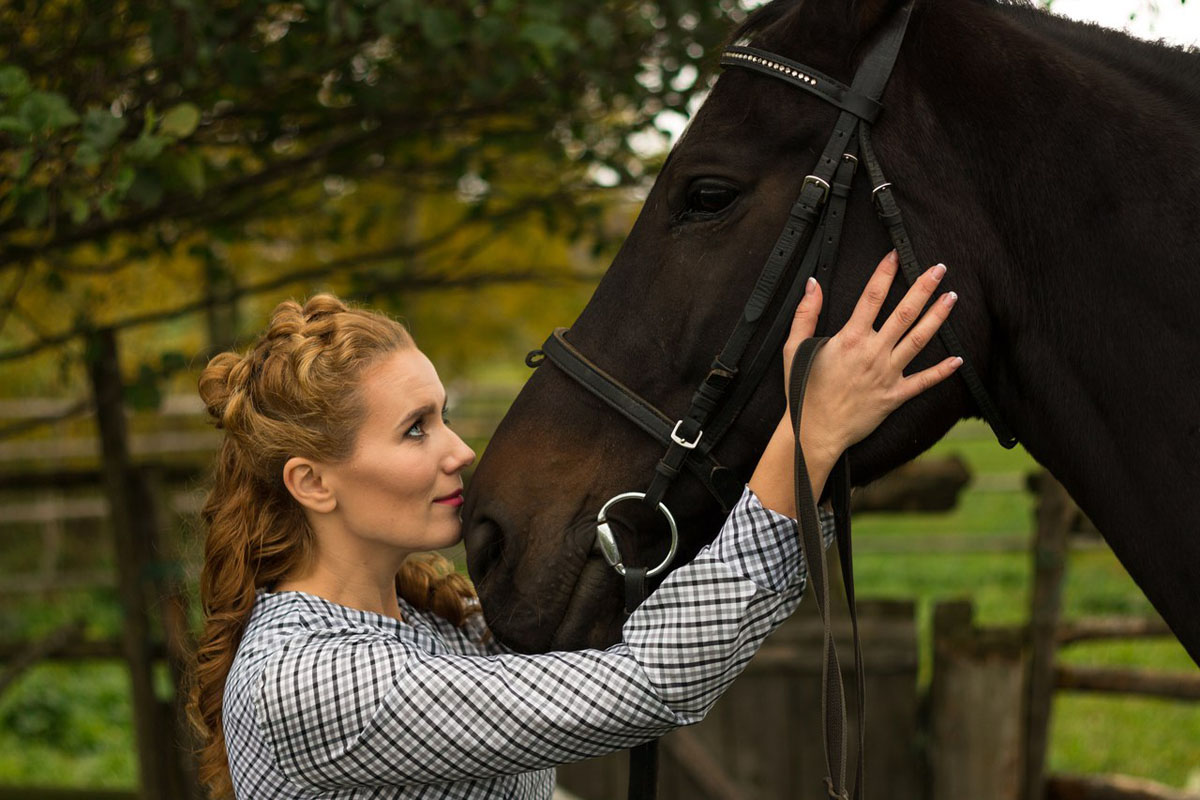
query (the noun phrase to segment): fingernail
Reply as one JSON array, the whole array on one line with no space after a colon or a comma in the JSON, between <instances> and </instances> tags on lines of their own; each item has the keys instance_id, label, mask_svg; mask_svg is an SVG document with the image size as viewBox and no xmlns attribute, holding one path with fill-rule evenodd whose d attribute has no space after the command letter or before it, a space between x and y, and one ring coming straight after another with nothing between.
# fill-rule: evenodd
<instances>
[{"instance_id":1,"label":"fingernail","mask_svg":"<svg viewBox=\"0 0 1200 800\"><path fill-rule=\"evenodd\" d=\"M950 291L943 295L942 298L943 302L948 306L952 306L958 298L957 292Z\"/></svg>"},{"instance_id":2,"label":"fingernail","mask_svg":"<svg viewBox=\"0 0 1200 800\"><path fill-rule=\"evenodd\" d=\"M805 294L810 296L814 292L817 285L817 282L814 277L809 277L806 283Z\"/></svg>"},{"instance_id":3,"label":"fingernail","mask_svg":"<svg viewBox=\"0 0 1200 800\"><path fill-rule=\"evenodd\" d=\"M946 266L942 263L938 263L932 268L931 273L932 276L935 281L940 281L946 272Z\"/></svg>"},{"instance_id":4,"label":"fingernail","mask_svg":"<svg viewBox=\"0 0 1200 800\"><path fill-rule=\"evenodd\" d=\"M955 368L960 367L963 362L962 357L957 357L957 356L953 359L952 366Z\"/></svg>"},{"instance_id":5,"label":"fingernail","mask_svg":"<svg viewBox=\"0 0 1200 800\"><path fill-rule=\"evenodd\" d=\"M894 249L889 252L888 257L894 262L898 262L898 252Z\"/></svg>"}]
</instances>

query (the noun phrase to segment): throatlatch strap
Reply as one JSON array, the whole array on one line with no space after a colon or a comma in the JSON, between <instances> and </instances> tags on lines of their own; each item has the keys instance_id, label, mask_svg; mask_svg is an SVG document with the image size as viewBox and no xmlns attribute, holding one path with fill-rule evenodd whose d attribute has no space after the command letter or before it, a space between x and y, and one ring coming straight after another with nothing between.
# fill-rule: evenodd
<instances>
[{"instance_id":1,"label":"throatlatch strap","mask_svg":"<svg viewBox=\"0 0 1200 800\"><path fill-rule=\"evenodd\" d=\"M870 125L862 124L860 134L863 159L874 186L873 196L878 216L887 230L898 255L901 268L910 285L920 277L921 272L912 242L904 224L901 212L872 147ZM1018 440L1002 419L998 410L949 323L945 322L940 328L938 334L949 353L964 358L958 372L965 382L980 411L1001 445L1006 448L1013 448Z\"/></svg>"}]
</instances>

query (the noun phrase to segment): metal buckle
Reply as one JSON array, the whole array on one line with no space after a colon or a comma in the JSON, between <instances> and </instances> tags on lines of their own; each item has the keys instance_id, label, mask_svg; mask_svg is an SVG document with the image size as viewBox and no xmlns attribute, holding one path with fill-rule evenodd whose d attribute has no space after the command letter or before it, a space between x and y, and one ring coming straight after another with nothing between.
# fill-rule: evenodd
<instances>
[{"instance_id":1,"label":"metal buckle","mask_svg":"<svg viewBox=\"0 0 1200 800\"><path fill-rule=\"evenodd\" d=\"M878 194L881 190L890 189L892 185L890 182L885 182L875 187L872 191L872 199L878 211L882 214L882 209L879 204Z\"/></svg>"},{"instance_id":2,"label":"metal buckle","mask_svg":"<svg viewBox=\"0 0 1200 800\"><path fill-rule=\"evenodd\" d=\"M597 515L596 541L606 562L623 578L626 572L616 540L607 521L606 515L609 508L620 501L646 498L646 494L642 492L627 492L615 496L606 502ZM657 507L667 520L671 535L669 551L661 563L646 573L646 577L652 577L662 572L673 560L678 546L678 532L675 520L667 507L661 501Z\"/></svg>"},{"instance_id":3,"label":"metal buckle","mask_svg":"<svg viewBox=\"0 0 1200 800\"><path fill-rule=\"evenodd\" d=\"M810 183L820 187L823 193L821 198L817 205L822 205L826 202L830 189L830 184L818 176L810 174L805 176L801 189L801 194Z\"/></svg>"},{"instance_id":4,"label":"metal buckle","mask_svg":"<svg viewBox=\"0 0 1200 800\"><path fill-rule=\"evenodd\" d=\"M681 419L675 425L670 435L671 440L677 444L685 448L690 450L695 448L703 435L703 430L699 431L694 441L689 442L678 436L678 432L684 421Z\"/></svg>"},{"instance_id":5,"label":"metal buckle","mask_svg":"<svg viewBox=\"0 0 1200 800\"><path fill-rule=\"evenodd\" d=\"M842 158L844 161L848 161L852 164L851 173L851 178L856 173L859 162L857 157L850 153L843 153Z\"/></svg>"}]
</instances>

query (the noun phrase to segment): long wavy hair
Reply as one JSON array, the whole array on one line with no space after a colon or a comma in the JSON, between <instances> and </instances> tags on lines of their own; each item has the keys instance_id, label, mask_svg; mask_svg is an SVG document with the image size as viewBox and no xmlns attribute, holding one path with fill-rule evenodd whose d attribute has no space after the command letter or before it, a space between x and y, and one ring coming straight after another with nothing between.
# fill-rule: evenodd
<instances>
[{"instance_id":1,"label":"long wavy hair","mask_svg":"<svg viewBox=\"0 0 1200 800\"><path fill-rule=\"evenodd\" d=\"M208 411L224 434L201 517L206 533L200 592L205 619L191 681L188 713L199 739L198 775L214 799L233 796L223 729L222 702L226 681L259 588L268 588L296 570L304 570L315 549L314 533L302 509L283 484L283 466L293 455L336 463L350 457L366 411L359 380L365 369L387 354L415 347L409 332L398 322L379 313L349 307L331 294L316 294L303 305L288 300L275 307L267 331L244 353L224 352L211 359L199 378L199 391ZM443 559L431 555L406 559L395 579L398 592L407 602L461 625L477 607L472 586Z\"/></svg>"}]
</instances>

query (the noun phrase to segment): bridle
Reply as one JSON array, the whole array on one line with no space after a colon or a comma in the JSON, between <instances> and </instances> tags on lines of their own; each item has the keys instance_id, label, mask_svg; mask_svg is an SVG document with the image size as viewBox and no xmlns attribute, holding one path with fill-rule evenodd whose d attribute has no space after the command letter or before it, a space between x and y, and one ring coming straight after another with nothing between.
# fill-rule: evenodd
<instances>
[{"instance_id":1,"label":"bridle","mask_svg":"<svg viewBox=\"0 0 1200 800\"><path fill-rule=\"evenodd\" d=\"M685 468L699 480L727 513L742 493L743 480L713 457L712 452L737 419L780 352L809 276L828 277L836 260L852 181L861 156L873 186L872 200L898 254L902 273L911 285L922 272L899 209L871 145L871 126L882 111L880 100L905 34L912 8L910 1L888 20L848 87L805 65L764 50L745 46L728 47L721 56L721 66L747 69L781 80L817 96L840 109L833 131L812 173L807 176L733 331L694 394L688 412L676 422L582 354L565 339L566 328L556 329L541 348L530 353L525 362L535 368L546 359L667 447L645 492L620 493L605 503L597 517L596 548L625 580L626 610L631 613L646 595L646 580L664 571L674 558L678 537L675 521L662 497ZM846 799L846 719L841 673L829 623L827 573L818 520L798 437L804 387L813 359L825 339L809 339L798 349L789 378L792 419L796 436L797 508L809 577L826 629L823 673L828 796ZM607 512L615 504L636 499L666 517L671 537L668 557L650 570L625 564L608 523ZM859 747L853 797L862 797L863 677L854 599L848 505L850 484L848 462L844 453L829 480L838 532L839 549L854 638L858 697ZM958 371L1000 443L1009 448L1017 443L949 325L944 323L938 332L947 351L964 359ZM633 749L631 759L630 798L653 798L656 769L654 742ZM749 345L764 325L768 325L756 352L747 359ZM772 319L765 313L783 290L783 301ZM782 289L798 252L803 253L789 283Z\"/></svg>"}]
</instances>

